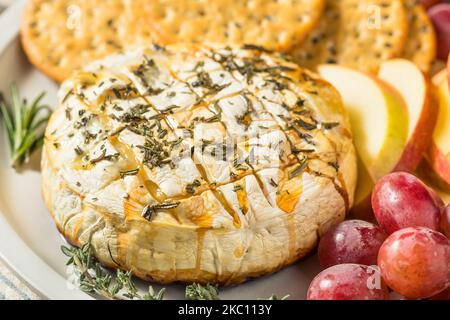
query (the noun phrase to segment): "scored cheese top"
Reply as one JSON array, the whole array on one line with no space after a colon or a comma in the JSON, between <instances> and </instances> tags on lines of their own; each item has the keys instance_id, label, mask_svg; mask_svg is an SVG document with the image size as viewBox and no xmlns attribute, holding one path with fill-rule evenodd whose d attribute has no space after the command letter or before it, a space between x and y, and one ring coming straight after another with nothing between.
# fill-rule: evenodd
<instances>
[{"instance_id":1,"label":"scored cheese top","mask_svg":"<svg viewBox=\"0 0 450 320\"><path fill-rule=\"evenodd\" d=\"M340 166L346 154L352 152L349 125L338 94L330 85L282 57L256 46L230 47L179 45L166 47L152 46L124 54L112 56L88 66L63 84L59 93L60 105L50 120L45 137L46 160L71 192L80 196L84 204L108 215L166 225L182 225L189 228L216 229L245 229L253 223L244 217L253 211L264 210L273 215L292 214L299 211L299 200L304 189L319 177L332 183L348 208L353 200L354 174L341 174L347 169Z\"/></svg>"}]
</instances>

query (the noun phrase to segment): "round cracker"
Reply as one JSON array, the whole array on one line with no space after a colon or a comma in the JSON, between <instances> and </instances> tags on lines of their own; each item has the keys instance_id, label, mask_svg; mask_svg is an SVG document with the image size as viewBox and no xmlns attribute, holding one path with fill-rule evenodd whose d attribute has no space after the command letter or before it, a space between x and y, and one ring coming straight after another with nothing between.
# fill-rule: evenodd
<instances>
[{"instance_id":1,"label":"round cracker","mask_svg":"<svg viewBox=\"0 0 450 320\"><path fill-rule=\"evenodd\" d=\"M375 73L378 69L381 61L400 56L404 49L408 33L408 26L406 14L402 0L327 0L324 14L318 26L302 44L293 51L294 60L301 65L314 70L319 64L328 63L336 63L361 70Z\"/></svg>"},{"instance_id":2,"label":"round cracker","mask_svg":"<svg viewBox=\"0 0 450 320\"><path fill-rule=\"evenodd\" d=\"M99 1L79 0L31 0L26 8L22 22L21 37L24 49L31 62L50 77L59 82L67 78L74 69L78 69L85 63L118 51L122 50L127 32L127 25L131 21L122 0L108 0L108 6L99 6Z\"/></svg>"},{"instance_id":3,"label":"round cracker","mask_svg":"<svg viewBox=\"0 0 450 320\"><path fill-rule=\"evenodd\" d=\"M420 3L420 1L414 0L405 0L405 7L407 11L409 26L409 33L404 52L403 57L412 61L418 65L424 72L429 72L432 64L436 56L436 39L432 23L425 10Z\"/></svg>"},{"instance_id":4,"label":"round cracker","mask_svg":"<svg viewBox=\"0 0 450 320\"><path fill-rule=\"evenodd\" d=\"M240 44L252 44L275 50L288 51L305 37L315 26L323 10L324 0L255 0L243 1L213 0L108 0L107 5L102 1L94 0L30 0L23 19L22 28L22 41L24 49L32 63L52 78L58 81L66 79L73 71L94 60L130 47L152 42L160 44L179 42L212 42Z\"/></svg>"}]
</instances>

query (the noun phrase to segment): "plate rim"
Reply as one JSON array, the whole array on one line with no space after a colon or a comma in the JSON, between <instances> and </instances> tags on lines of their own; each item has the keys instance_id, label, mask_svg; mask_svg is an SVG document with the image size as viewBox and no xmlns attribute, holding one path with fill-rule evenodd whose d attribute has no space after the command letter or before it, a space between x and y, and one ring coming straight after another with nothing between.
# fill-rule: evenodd
<instances>
[{"instance_id":1,"label":"plate rim","mask_svg":"<svg viewBox=\"0 0 450 320\"><path fill-rule=\"evenodd\" d=\"M3 212L0 209L0 257L7 265L10 268L45 299L60 300L90 300L94 298L78 289L68 287L67 279L60 275L35 253L22 239L8 222ZM26 4L26 0L18 0L0 15L0 30L3 30L0 40L0 56L14 39L19 36L20 24L22 13ZM44 280L43 274L47 275Z\"/></svg>"}]
</instances>

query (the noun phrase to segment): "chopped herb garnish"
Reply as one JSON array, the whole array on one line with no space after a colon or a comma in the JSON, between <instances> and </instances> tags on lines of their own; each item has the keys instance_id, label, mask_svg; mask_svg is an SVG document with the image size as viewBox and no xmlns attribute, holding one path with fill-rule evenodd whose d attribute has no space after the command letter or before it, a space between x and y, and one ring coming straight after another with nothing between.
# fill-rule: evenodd
<instances>
[{"instance_id":1,"label":"chopped herb garnish","mask_svg":"<svg viewBox=\"0 0 450 320\"><path fill-rule=\"evenodd\" d=\"M312 153L316 151L313 149L303 149L293 148L292 151L292 153L296 154L303 153Z\"/></svg>"},{"instance_id":2,"label":"chopped herb garnish","mask_svg":"<svg viewBox=\"0 0 450 320\"><path fill-rule=\"evenodd\" d=\"M133 176L138 174L139 172L139 168L137 168L135 169L126 171L122 171L121 170L120 175L122 179L127 176Z\"/></svg>"},{"instance_id":3,"label":"chopped herb garnish","mask_svg":"<svg viewBox=\"0 0 450 320\"><path fill-rule=\"evenodd\" d=\"M325 122L321 124L324 129L329 130L334 128L340 125L339 124L338 122Z\"/></svg>"},{"instance_id":4,"label":"chopped herb garnish","mask_svg":"<svg viewBox=\"0 0 450 320\"><path fill-rule=\"evenodd\" d=\"M155 213L159 210L168 210L173 209L179 206L180 202L167 202L165 203L159 204L149 205L145 207L142 213L142 217L143 217L148 220L151 220L152 217L154 213Z\"/></svg>"},{"instance_id":5,"label":"chopped herb garnish","mask_svg":"<svg viewBox=\"0 0 450 320\"><path fill-rule=\"evenodd\" d=\"M79 156L83 155L84 153L84 151L78 146L74 148L75 153Z\"/></svg>"},{"instance_id":6,"label":"chopped herb garnish","mask_svg":"<svg viewBox=\"0 0 450 320\"><path fill-rule=\"evenodd\" d=\"M270 180L270 184L274 187L278 187L278 185L273 179L272 177Z\"/></svg>"},{"instance_id":7,"label":"chopped herb garnish","mask_svg":"<svg viewBox=\"0 0 450 320\"><path fill-rule=\"evenodd\" d=\"M303 173L303 172L307 165L307 159L306 159L294 169L291 171L290 171L288 175L289 179L292 179L298 176Z\"/></svg>"},{"instance_id":8,"label":"chopped herb garnish","mask_svg":"<svg viewBox=\"0 0 450 320\"><path fill-rule=\"evenodd\" d=\"M301 119L299 119L295 121L296 124L302 128L309 131L313 130L317 128L317 124L313 123L310 123L305 121Z\"/></svg>"},{"instance_id":9,"label":"chopped herb garnish","mask_svg":"<svg viewBox=\"0 0 450 320\"><path fill-rule=\"evenodd\" d=\"M71 121L72 119L71 113L72 109L68 108L66 108L65 111L65 115L68 120Z\"/></svg>"},{"instance_id":10,"label":"chopped herb garnish","mask_svg":"<svg viewBox=\"0 0 450 320\"><path fill-rule=\"evenodd\" d=\"M267 53L271 53L274 51L264 48L264 47L252 44L244 44L242 48L245 50L253 50Z\"/></svg>"},{"instance_id":11,"label":"chopped herb garnish","mask_svg":"<svg viewBox=\"0 0 450 320\"><path fill-rule=\"evenodd\" d=\"M234 192L236 192L240 190L242 190L242 186L240 185L235 185L233 189Z\"/></svg>"},{"instance_id":12,"label":"chopped herb garnish","mask_svg":"<svg viewBox=\"0 0 450 320\"><path fill-rule=\"evenodd\" d=\"M71 91L70 89L64 97L62 101L62 103L65 103L69 96L73 94L74 92L74 91L72 88Z\"/></svg>"},{"instance_id":13,"label":"chopped herb garnish","mask_svg":"<svg viewBox=\"0 0 450 320\"><path fill-rule=\"evenodd\" d=\"M195 180L191 183L186 186L186 192L190 194L194 194L195 192L195 188L199 187L201 185L200 181L196 179L197 180Z\"/></svg>"}]
</instances>

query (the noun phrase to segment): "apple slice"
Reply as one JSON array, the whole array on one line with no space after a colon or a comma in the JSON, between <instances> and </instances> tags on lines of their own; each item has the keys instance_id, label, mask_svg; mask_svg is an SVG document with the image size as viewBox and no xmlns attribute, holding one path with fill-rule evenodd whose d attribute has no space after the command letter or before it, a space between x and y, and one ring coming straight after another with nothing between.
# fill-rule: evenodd
<instances>
[{"instance_id":1,"label":"apple slice","mask_svg":"<svg viewBox=\"0 0 450 320\"><path fill-rule=\"evenodd\" d=\"M450 190L450 93L448 79L446 70L443 70L432 79L436 86L436 92L439 108L437 123L432 137L433 141L426 154L426 158L429 165L433 170L438 180L437 184L444 187L446 190Z\"/></svg>"},{"instance_id":2,"label":"apple slice","mask_svg":"<svg viewBox=\"0 0 450 320\"><path fill-rule=\"evenodd\" d=\"M401 157L406 141L408 133L408 114L407 109L400 95L386 83L370 75L348 68L337 65L321 65L318 69L321 76L333 85L339 91L348 110L354 135L354 142L359 155L370 177L375 181L393 170Z\"/></svg>"},{"instance_id":3,"label":"apple slice","mask_svg":"<svg viewBox=\"0 0 450 320\"><path fill-rule=\"evenodd\" d=\"M388 84L370 75L351 69L335 65L321 65L318 69L321 76L335 86L342 96L345 105L349 112L352 127L354 136L354 140L358 155L358 179L354 204L350 214L356 219L373 220L374 218L371 208L371 193L376 181L393 170L401 156L407 140L408 128L408 118L407 107L399 94Z\"/></svg>"},{"instance_id":4,"label":"apple slice","mask_svg":"<svg viewBox=\"0 0 450 320\"><path fill-rule=\"evenodd\" d=\"M413 63L404 59L394 59L382 63L379 72L379 77L388 83L399 92L406 104L409 118L407 143L398 162L393 171L400 171L413 172L420 163L426 151L431 143L433 131L437 120L438 110L433 98L431 83L417 66Z\"/></svg>"}]
</instances>

